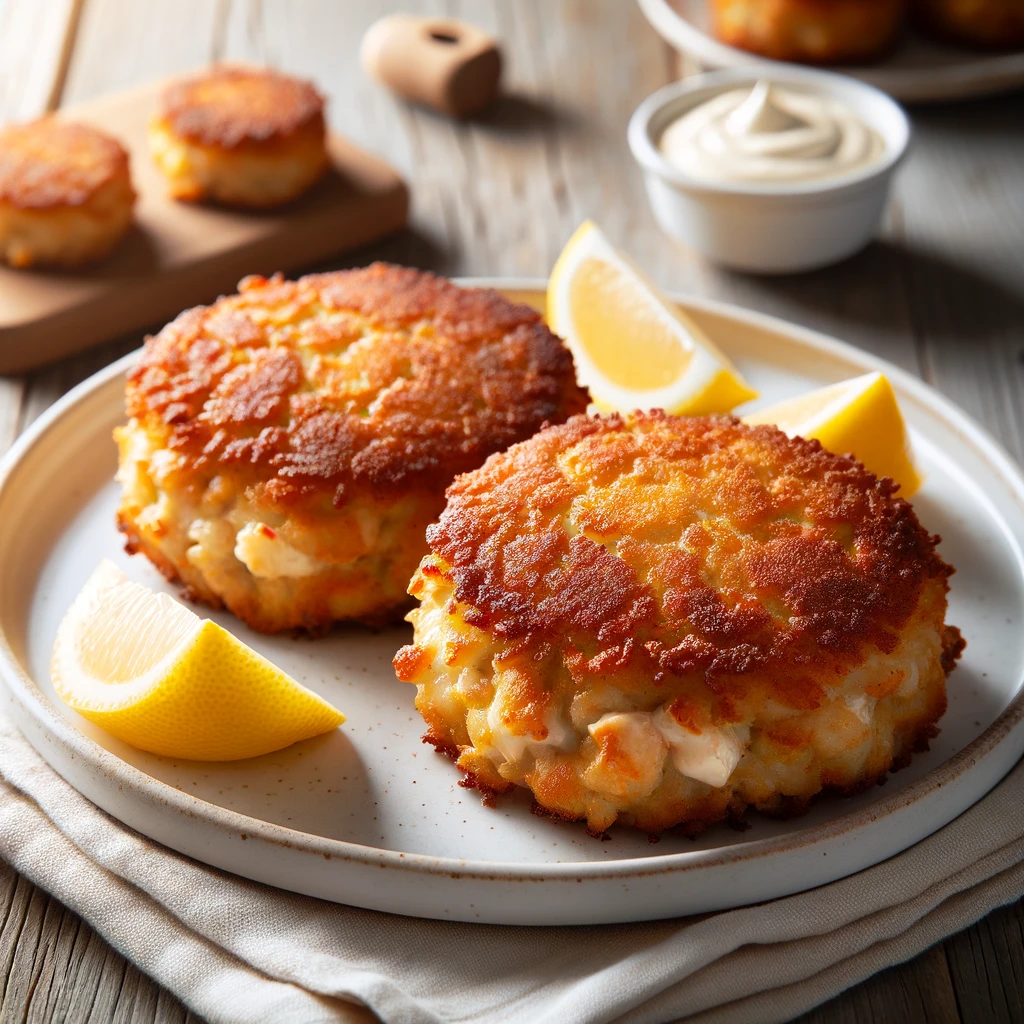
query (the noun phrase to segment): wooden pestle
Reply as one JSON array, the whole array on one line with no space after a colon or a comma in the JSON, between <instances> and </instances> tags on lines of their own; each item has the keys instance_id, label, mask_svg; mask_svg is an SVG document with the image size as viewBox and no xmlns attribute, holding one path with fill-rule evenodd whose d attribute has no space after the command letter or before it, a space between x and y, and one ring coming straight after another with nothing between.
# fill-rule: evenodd
<instances>
[{"instance_id":1,"label":"wooden pestle","mask_svg":"<svg viewBox=\"0 0 1024 1024\"><path fill-rule=\"evenodd\" d=\"M502 65L501 54L495 39L475 26L459 19L393 14L380 19L369 28L362 41L361 60L366 72L404 98L456 118L470 117L485 108L497 95Z\"/></svg>"}]
</instances>

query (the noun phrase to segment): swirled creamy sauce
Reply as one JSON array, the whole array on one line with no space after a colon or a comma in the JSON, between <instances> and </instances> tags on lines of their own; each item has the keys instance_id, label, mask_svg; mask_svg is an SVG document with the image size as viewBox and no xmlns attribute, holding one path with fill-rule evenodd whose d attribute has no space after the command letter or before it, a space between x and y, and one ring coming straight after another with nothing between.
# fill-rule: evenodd
<instances>
[{"instance_id":1,"label":"swirled creamy sauce","mask_svg":"<svg viewBox=\"0 0 1024 1024\"><path fill-rule=\"evenodd\" d=\"M814 93L799 91L762 81L752 89L742 88L722 93L675 120L664 132L659 143L663 155L680 171L704 180L763 184L782 183L810 183L855 172L881 159L886 147L880 135L842 102Z\"/></svg>"}]
</instances>

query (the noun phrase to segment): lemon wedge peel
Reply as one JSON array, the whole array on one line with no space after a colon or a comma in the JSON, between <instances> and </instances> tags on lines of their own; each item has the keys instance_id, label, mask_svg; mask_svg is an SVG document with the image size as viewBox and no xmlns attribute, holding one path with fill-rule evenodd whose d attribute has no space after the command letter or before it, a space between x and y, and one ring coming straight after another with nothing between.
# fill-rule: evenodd
<instances>
[{"instance_id":1,"label":"lemon wedge peel","mask_svg":"<svg viewBox=\"0 0 1024 1024\"><path fill-rule=\"evenodd\" d=\"M55 692L74 710L131 746L166 756L194 760L228 761L261 755L337 728L345 716L211 620L201 618L170 597L131 582L110 562L101 563L72 605L59 628L50 668Z\"/></svg>"},{"instance_id":2,"label":"lemon wedge peel","mask_svg":"<svg viewBox=\"0 0 1024 1024\"><path fill-rule=\"evenodd\" d=\"M747 424L774 424L790 435L817 439L827 450L840 454L852 454L876 475L890 477L900 485L900 496L908 498L920 489L924 479L915 461L908 432L891 382L882 372L873 372L813 391L743 417Z\"/></svg>"},{"instance_id":3,"label":"lemon wedge peel","mask_svg":"<svg viewBox=\"0 0 1024 1024\"><path fill-rule=\"evenodd\" d=\"M726 412L758 396L735 367L690 317L669 301L629 257L615 249L592 221L586 221L577 229L558 258L550 278L547 295L547 316L552 330L564 339L574 356L579 384L588 388L595 405L603 411L663 408L674 414L699 415Z\"/></svg>"}]
</instances>

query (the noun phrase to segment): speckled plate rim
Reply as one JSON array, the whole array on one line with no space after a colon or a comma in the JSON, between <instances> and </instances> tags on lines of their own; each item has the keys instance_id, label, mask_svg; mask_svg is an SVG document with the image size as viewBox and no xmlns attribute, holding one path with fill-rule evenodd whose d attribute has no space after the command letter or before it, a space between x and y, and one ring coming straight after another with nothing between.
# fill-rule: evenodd
<instances>
[{"instance_id":1,"label":"speckled plate rim","mask_svg":"<svg viewBox=\"0 0 1024 1024\"><path fill-rule=\"evenodd\" d=\"M235 839L260 840L274 847L306 852L331 860L455 880L563 882L647 879L727 865L738 865L822 843L833 844L947 789L942 813L919 821L898 839L885 842L881 854L843 870L808 876L804 883L787 883L771 895L802 890L882 861L942 827L993 788L1024 753L1024 689L1021 684L1007 708L977 739L924 777L866 807L783 835L713 850L596 862L526 864L446 858L373 848L298 831L232 811L175 789L121 760L82 733L58 713L18 662L0 615L0 672L12 717L40 753L66 779L71 762L87 769L91 778L115 778L120 788L152 807L173 811L182 820L202 821ZM1006 484L1024 515L1024 478L1010 456L977 423L933 389L897 367L823 334L729 304L686 296L672 296L682 305L781 337L850 367L851 373L885 371L903 401L916 402L948 422ZM16 467L75 409L84 413L89 402L110 401L105 392L117 387L138 353L132 353L84 381L43 414L0 461L0 511ZM331 899L321 885L296 886L252 868L251 857L204 856L200 844L178 841L172 827L154 829L106 807L95 785L76 785L85 795L129 825L190 856L241 875ZM545 286L543 279L467 279L464 283L497 288L519 299L541 299ZM982 767L984 780L954 798L951 786ZM673 916L680 911L673 911L607 919L621 920ZM420 916L463 916L458 913L424 911ZM352 902L389 910L394 908L348 899ZM516 923L559 923L557 913L552 920Z\"/></svg>"},{"instance_id":2,"label":"speckled plate rim","mask_svg":"<svg viewBox=\"0 0 1024 1024\"><path fill-rule=\"evenodd\" d=\"M937 68L926 68L898 65L898 56L879 63L853 67L837 66L830 70L849 75L883 90L895 99L912 103L926 103L961 100L1005 92L1024 86L1024 51L993 53L965 50L963 62ZM657 32L675 49L693 56L714 68L766 66L786 67L786 63L750 53L715 39L673 8L669 0L637 0L644 15Z\"/></svg>"}]
</instances>

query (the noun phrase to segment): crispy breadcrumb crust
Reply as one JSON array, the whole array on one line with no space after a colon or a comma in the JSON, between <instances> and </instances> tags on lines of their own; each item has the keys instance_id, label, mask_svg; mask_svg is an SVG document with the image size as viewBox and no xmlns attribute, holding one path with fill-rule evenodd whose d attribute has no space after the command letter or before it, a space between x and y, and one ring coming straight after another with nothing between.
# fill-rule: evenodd
<instances>
[{"instance_id":1,"label":"crispy breadcrumb crust","mask_svg":"<svg viewBox=\"0 0 1024 1024\"><path fill-rule=\"evenodd\" d=\"M125 404L130 423L119 431L125 495L118 518L131 550L144 552L169 578L180 580L193 597L214 604L222 602L252 627L266 631L296 627L316 631L341 618L385 622L408 606L407 583L425 549L424 530L444 505L444 490L457 474L479 466L487 456L585 408L586 395L575 383L571 356L534 311L488 290L464 289L428 273L381 263L362 269L307 276L298 280L247 278L237 294L184 313L147 342L139 362L129 374ZM188 555L195 518L220 523L260 522L323 568L300 579L257 579L229 551L236 538L217 535L221 557Z\"/></svg>"},{"instance_id":2,"label":"crispy breadcrumb crust","mask_svg":"<svg viewBox=\"0 0 1024 1024\"><path fill-rule=\"evenodd\" d=\"M195 471L220 464L264 485L270 499L282 507L314 492L341 506L352 486L388 492L414 482L440 492L456 475L479 465L490 454L529 436L545 422L563 419L585 407L586 395L575 383L571 356L534 310L508 301L492 290L463 288L427 272L377 262L366 268L307 276L296 281L250 277L240 282L239 293L184 313L148 341L128 380L127 415L149 420L167 431L167 447L182 456Z\"/></svg>"},{"instance_id":3,"label":"crispy breadcrumb crust","mask_svg":"<svg viewBox=\"0 0 1024 1024\"><path fill-rule=\"evenodd\" d=\"M866 642L890 652L926 577L944 578L952 572L935 551L936 540L921 529L910 503L894 497L895 484L875 477L852 458L827 453L818 442L788 436L771 426L748 427L731 418L681 418L653 414L636 417L632 429L621 417L577 418L547 431L452 484L441 520L427 532L431 551L450 565L456 598L474 609L469 621L506 641L536 648L571 639L595 671L637 657L648 661L655 683L667 673L703 672L712 687L718 678L785 665L788 677L775 683L776 695L792 707L810 707L821 695L820 677L848 670ZM546 509L574 506L580 533L570 537L559 518L543 516ZM652 507L645 490L659 475L671 477L662 508ZM537 508L545 529L519 532L523 510ZM674 527L696 513L704 512L676 538ZM650 475L630 478L640 460ZM651 528L672 534L668 546Z\"/></svg>"},{"instance_id":4,"label":"crispy breadcrumb crust","mask_svg":"<svg viewBox=\"0 0 1024 1024\"><path fill-rule=\"evenodd\" d=\"M181 139L207 146L215 146L232 149L249 144L263 145L281 140L313 125L322 136L324 128L324 98L311 82L283 74L272 69L218 65L201 75L173 82L163 91L157 116Z\"/></svg>"},{"instance_id":5,"label":"crispy breadcrumb crust","mask_svg":"<svg viewBox=\"0 0 1024 1024\"><path fill-rule=\"evenodd\" d=\"M116 139L90 126L47 117L26 124L12 125L0 131L0 258L16 268L37 265L76 266L96 260L109 252L130 227L135 196L131 181L128 155Z\"/></svg>"},{"instance_id":6,"label":"crispy breadcrumb crust","mask_svg":"<svg viewBox=\"0 0 1024 1024\"><path fill-rule=\"evenodd\" d=\"M410 588L423 604L412 616L417 636L394 658L398 678L419 685L417 704L429 727L425 739L455 758L471 784L490 794L525 784L546 811L602 830L617 819L653 831L679 826L691 833L752 806L775 814L802 811L824 787L851 792L877 781L926 745L946 707L945 678L964 647L958 631L943 624L950 569L891 479L878 479L856 461L767 426L749 427L729 417L679 418L658 413L574 418L502 453L453 483L441 520L426 533L431 548ZM693 736L749 729L746 751L726 785L708 786L667 767L649 793L635 784L641 772L613 729L600 736L591 730L602 715L622 713L636 720L665 711ZM524 754L497 753L503 742ZM863 724L870 705L874 734ZM567 715L577 739L566 738Z\"/></svg>"},{"instance_id":7,"label":"crispy breadcrumb crust","mask_svg":"<svg viewBox=\"0 0 1024 1024\"><path fill-rule=\"evenodd\" d=\"M896 39L906 13L906 0L712 0L712 21L717 37L731 45L778 60L827 64L842 62L870 61L883 55Z\"/></svg>"},{"instance_id":8,"label":"crispy breadcrumb crust","mask_svg":"<svg viewBox=\"0 0 1024 1024\"><path fill-rule=\"evenodd\" d=\"M51 115L29 123L10 125L0 130L0 202L22 209L41 210L64 206L79 206L88 202L99 190L115 181L129 180L129 160L127 152L115 138L89 125L64 121Z\"/></svg>"},{"instance_id":9,"label":"crispy breadcrumb crust","mask_svg":"<svg viewBox=\"0 0 1024 1024\"><path fill-rule=\"evenodd\" d=\"M267 69L218 66L202 75L173 83L164 92L159 110L149 124L150 153L166 180L170 196L185 201L209 200L227 205L258 209L277 206L298 198L323 176L329 166L323 98L311 83Z\"/></svg>"}]
</instances>

